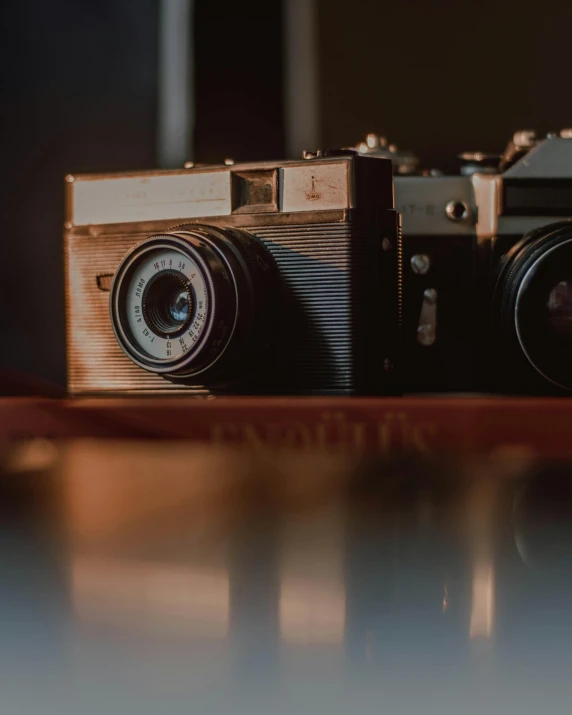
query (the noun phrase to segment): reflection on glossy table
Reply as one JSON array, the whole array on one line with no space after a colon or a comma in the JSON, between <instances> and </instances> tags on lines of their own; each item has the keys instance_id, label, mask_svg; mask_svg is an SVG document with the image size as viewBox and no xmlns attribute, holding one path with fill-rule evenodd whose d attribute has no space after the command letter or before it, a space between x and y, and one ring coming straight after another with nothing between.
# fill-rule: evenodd
<instances>
[{"instance_id":1,"label":"reflection on glossy table","mask_svg":"<svg viewBox=\"0 0 572 715\"><path fill-rule=\"evenodd\" d=\"M572 491L568 464L536 464L526 452L516 451L486 457L437 461L404 458L359 462L337 454L249 453L172 443L75 442L62 447L40 440L10 448L2 454L0 705L1 714L86 715L106 713L440 713L565 713L570 712L572 648Z\"/></svg>"}]
</instances>

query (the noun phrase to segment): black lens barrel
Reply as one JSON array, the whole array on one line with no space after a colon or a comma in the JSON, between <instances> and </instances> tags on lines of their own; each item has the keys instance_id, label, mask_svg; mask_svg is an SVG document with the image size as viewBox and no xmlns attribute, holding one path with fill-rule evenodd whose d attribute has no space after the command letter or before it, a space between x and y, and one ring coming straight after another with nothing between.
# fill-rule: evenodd
<instances>
[{"instance_id":1,"label":"black lens barrel","mask_svg":"<svg viewBox=\"0 0 572 715\"><path fill-rule=\"evenodd\" d=\"M572 219L543 226L524 236L503 258L495 282L492 306L492 321L494 344L501 352L502 359L509 364L512 372L519 375L520 380L527 372L523 365L533 369L535 376L561 390L572 390L572 347L555 328L551 319L550 298L557 284L572 282Z\"/></svg>"},{"instance_id":2,"label":"black lens barrel","mask_svg":"<svg viewBox=\"0 0 572 715\"><path fill-rule=\"evenodd\" d=\"M142 241L125 256L115 275L111 290L111 320L119 344L130 359L144 369L181 381L224 384L256 369L256 363L269 347L276 329L281 298L281 283L279 273L272 257L260 240L246 232L235 229L195 224L177 226L170 231ZM128 284L141 259L152 251L174 249L188 255L203 276L208 293L207 308L208 319L200 339L190 350L172 360L160 360L144 354L130 333L126 311ZM143 317L148 328L161 338L171 338L184 333L192 322L198 308L195 304L192 285L182 272L169 269L155 274L145 288L142 303Z\"/></svg>"}]
</instances>

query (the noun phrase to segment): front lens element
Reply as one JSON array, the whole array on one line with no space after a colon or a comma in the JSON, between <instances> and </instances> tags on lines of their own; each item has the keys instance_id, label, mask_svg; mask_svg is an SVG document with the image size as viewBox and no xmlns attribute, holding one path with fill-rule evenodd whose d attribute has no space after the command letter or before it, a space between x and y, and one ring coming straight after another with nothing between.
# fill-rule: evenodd
<instances>
[{"instance_id":1,"label":"front lens element","mask_svg":"<svg viewBox=\"0 0 572 715\"><path fill-rule=\"evenodd\" d=\"M191 302L190 294L188 290L184 290L178 293L180 294L174 296L174 300L170 301L169 306L169 312L172 319L178 323L185 323L190 314Z\"/></svg>"},{"instance_id":2,"label":"front lens element","mask_svg":"<svg viewBox=\"0 0 572 715\"><path fill-rule=\"evenodd\" d=\"M148 283L143 295L142 306L145 319L148 326L158 337L173 337L178 335L184 330L191 319L193 304L191 288L185 275L179 271L165 270L154 275Z\"/></svg>"}]
</instances>

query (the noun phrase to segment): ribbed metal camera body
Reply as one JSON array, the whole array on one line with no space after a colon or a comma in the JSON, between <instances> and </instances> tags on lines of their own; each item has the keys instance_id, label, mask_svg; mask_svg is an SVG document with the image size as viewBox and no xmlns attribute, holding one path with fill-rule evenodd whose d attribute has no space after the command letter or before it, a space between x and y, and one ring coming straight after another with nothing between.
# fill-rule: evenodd
<instances>
[{"instance_id":1,"label":"ribbed metal camera body","mask_svg":"<svg viewBox=\"0 0 572 715\"><path fill-rule=\"evenodd\" d=\"M125 393L288 394L386 394L400 390L395 373L399 357L400 289L398 214L393 210L393 187L390 161L334 151L301 161L192 167L184 170L67 177L67 211L64 241L66 272L68 384L71 394Z\"/></svg>"}]
</instances>

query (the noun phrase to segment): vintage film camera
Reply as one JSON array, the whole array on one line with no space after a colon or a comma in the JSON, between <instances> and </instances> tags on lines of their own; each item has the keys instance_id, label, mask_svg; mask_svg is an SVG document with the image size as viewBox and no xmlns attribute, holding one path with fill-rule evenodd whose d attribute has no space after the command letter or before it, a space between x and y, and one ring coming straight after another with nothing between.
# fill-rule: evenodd
<instances>
[{"instance_id":1,"label":"vintage film camera","mask_svg":"<svg viewBox=\"0 0 572 715\"><path fill-rule=\"evenodd\" d=\"M404 307L403 370L404 390L409 392L482 391L529 393L563 392L572 388L572 182L572 129L538 139L533 131L517 131L501 156L468 153L461 155L460 175L446 177L437 171L418 172L414 157L372 134L356 148L362 154L389 157L394 163L396 207L402 217L404 257Z\"/></svg>"},{"instance_id":2,"label":"vintage film camera","mask_svg":"<svg viewBox=\"0 0 572 715\"><path fill-rule=\"evenodd\" d=\"M400 313L400 239L393 199L392 166L387 159L359 156L354 151L336 151L314 154L301 161L189 167L179 170L123 174L68 176L65 236L68 385L71 394L125 393L138 394L192 393L205 394L389 394L400 389L394 374L398 361Z\"/></svg>"}]
</instances>

